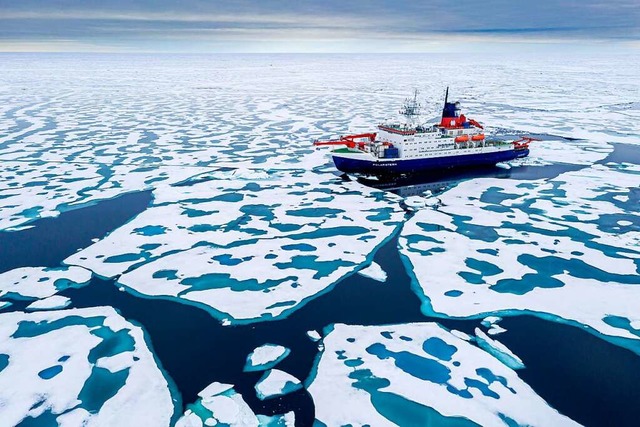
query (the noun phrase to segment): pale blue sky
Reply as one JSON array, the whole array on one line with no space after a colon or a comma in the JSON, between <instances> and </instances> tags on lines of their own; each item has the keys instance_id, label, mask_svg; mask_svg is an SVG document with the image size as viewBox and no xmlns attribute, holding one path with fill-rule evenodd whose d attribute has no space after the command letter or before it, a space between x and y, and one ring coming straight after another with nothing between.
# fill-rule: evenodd
<instances>
[{"instance_id":1,"label":"pale blue sky","mask_svg":"<svg viewBox=\"0 0 640 427\"><path fill-rule=\"evenodd\" d=\"M94 51L239 52L305 52L476 51L535 49L639 50L640 45L640 1L636 0L545 0L525 1L509 0L411 1L361 0L289 1L275 0L253 1L242 0L226 2L194 0L170 1L22 0L16 1L0 0L0 51Z\"/></svg>"}]
</instances>

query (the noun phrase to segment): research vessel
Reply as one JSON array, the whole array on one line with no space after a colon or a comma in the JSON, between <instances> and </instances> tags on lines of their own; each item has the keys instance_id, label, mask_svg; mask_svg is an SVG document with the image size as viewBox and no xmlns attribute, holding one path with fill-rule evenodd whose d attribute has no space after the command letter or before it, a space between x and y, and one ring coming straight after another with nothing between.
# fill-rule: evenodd
<instances>
[{"instance_id":1,"label":"research vessel","mask_svg":"<svg viewBox=\"0 0 640 427\"><path fill-rule=\"evenodd\" d=\"M527 137L509 141L488 137L480 123L461 114L460 102L449 102L449 88L447 88L440 123L428 125L418 123L421 107L418 101L418 91L416 90L413 97L406 100L400 112L406 119L406 123L396 122L380 124L376 132L343 136L336 140L313 142L317 146L341 146L330 152L337 169L344 172L366 175L385 176L411 175L426 171L459 167L467 167L493 165L519 158L526 157L529 153L529 144L535 139Z\"/></svg>"}]
</instances>

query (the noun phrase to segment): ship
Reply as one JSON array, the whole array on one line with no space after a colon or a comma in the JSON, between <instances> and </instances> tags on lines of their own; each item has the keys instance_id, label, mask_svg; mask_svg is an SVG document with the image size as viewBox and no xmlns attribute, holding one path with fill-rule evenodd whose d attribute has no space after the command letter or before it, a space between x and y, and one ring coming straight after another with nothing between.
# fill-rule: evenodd
<instances>
[{"instance_id":1,"label":"ship","mask_svg":"<svg viewBox=\"0 0 640 427\"><path fill-rule=\"evenodd\" d=\"M413 175L423 172L454 168L496 165L505 165L505 162L528 156L530 144L535 138L525 137L510 141L489 137L480 123L461 114L461 102L449 102L449 90L447 86L440 123L430 125L419 123L421 105L418 101L418 90L414 91L413 97L407 99L399 113L406 118L405 123L393 122L380 124L375 132L341 136L338 140L314 141L314 146L338 146L331 153L336 168L344 173L383 177Z\"/></svg>"}]
</instances>

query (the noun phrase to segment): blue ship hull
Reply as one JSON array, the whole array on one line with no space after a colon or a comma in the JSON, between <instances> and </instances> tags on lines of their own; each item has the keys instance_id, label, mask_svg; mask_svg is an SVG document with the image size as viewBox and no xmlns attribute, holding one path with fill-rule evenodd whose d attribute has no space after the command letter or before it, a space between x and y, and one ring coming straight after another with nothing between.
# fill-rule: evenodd
<instances>
[{"instance_id":1,"label":"blue ship hull","mask_svg":"<svg viewBox=\"0 0 640 427\"><path fill-rule=\"evenodd\" d=\"M518 158L526 157L529 153L529 149L515 149L490 153L484 153L433 158L413 159L389 159L369 160L355 159L342 157L338 155L333 155L333 160L338 170L348 173L354 173L383 176L387 175L407 175L414 174L426 171L452 168L494 165L497 163L508 161Z\"/></svg>"}]
</instances>

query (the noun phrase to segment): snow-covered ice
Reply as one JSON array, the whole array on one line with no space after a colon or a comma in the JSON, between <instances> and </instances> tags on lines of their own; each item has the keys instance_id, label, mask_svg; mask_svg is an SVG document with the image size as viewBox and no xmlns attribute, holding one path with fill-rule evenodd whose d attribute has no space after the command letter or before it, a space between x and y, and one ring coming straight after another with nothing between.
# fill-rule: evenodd
<instances>
[{"instance_id":1,"label":"snow-covered ice","mask_svg":"<svg viewBox=\"0 0 640 427\"><path fill-rule=\"evenodd\" d=\"M266 180L227 180L223 174L219 179L154 192L154 203L150 208L102 240L65 259L66 264L82 266L105 278L120 275L117 282L137 294L153 297L170 297L180 302L195 304L207 309L216 317L238 323L272 319L288 314L307 300L327 291L333 284L371 261L372 253L394 233L404 218L398 196L369 188L355 182L346 182L332 176L306 172L278 172Z\"/></svg>"},{"instance_id":2,"label":"snow-covered ice","mask_svg":"<svg viewBox=\"0 0 640 427\"><path fill-rule=\"evenodd\" d=\"M281 415L268 416L262 415L257 415L258 419L260 423L260 427L295 427L295 412L291 411Z\"/></svg>"},{"instance_id":3,"label":"snow-covered ice","mask_svg":"<svg viewBox=\"0 0 640 427\"><path fill-rule=\"evenodd\" d=\"M91 278L91 272L85 268L71 266L71 267L48 268L40 267L27 267L17 268L0 274L0 297L8 298L29 299L37 299L49 297L70 287L79 287L87 284Z\"/></svg>"},{"instance_id":4,"label":"snow-covered ice","mask_svg":"<svg viewBox=\"0 0 640 427\"><path fill-rule=\"evenodd\" d=\"M481 324L488 329L487 333L490 335L496 335L507 331L503 328L497 323L503 319L498 316L487 316L482 320Z\"/></svg>"},{"instance_id":5,"label":"snow-covered ice","mask_svg":"<svg viewBox=\"0 0 640 427\"><path fill-rule=\"evenodd\" d=\"M214 382L208 386L197 395L200 397L195 403L188 405L183 415L176 423L176 427L196 427L222 425L233 427L257 427L261 424L258 418L244 400L240 394L235 391L231 385Z\"/></svg>"},{"instance_id":6,"label":"snow-covered ice","mask_svg":"<svg viewBox=\"0 0 640 427\"><path fill-rule=\"evenodd\" d=\"M263 400L290 393L303 387L299 380L290 374L277 369L271 369L264 374L256 384L255 387L256 392L259 399Z\"/></svg>"},{"instance_id":7,"label":"snow-covered ice","mask_svg":"<svg viewBox=\"0 0 640 427\"><path fill-rule=\"evenodd\" d=\"M422 310L427 314L460 317L477 317L492 313L507 314L528 312L553 320L585 325L611 341L640 353L640 337L628 324L640 319L636 301L640 301L640 216L632 201L621 200L615 196L631 194L638 185L638 175L616 164L598 165L562 174L556 178L528 181L505 179L477 179L461 183L440 196L444 203L442 207L418 211L405 225L399 243L407 265L416 283L415 289L423 300ZM621 219L631 222L630 226L619 225Z\"/></svg>"},{"instance_id":8,"label":"snow-covered ice","mask_svg":"<svg viewBox=\"0 0 640 427\"><path fill-rule=\"evenodd\" d=\"M372 262L369 266L363 269L358 271L358 274L372 279L384 283L387 279L387 273L383 270L381 266L375 262Z\"/></svg>"},{"instance_id":9,"label":"snow-covered ice","mask_svg":"<svg viewBox=\"0 0 640 427\"><path fill-rule=\"evenodd\" d=\"M168 426L174 412L174 404L169 385L147 345L142 329L126 321L110 306L49 312L0 314L0 417L3 425L14 425L29 419L36 423L54 419L61 425L101 426L106 425L143 425Z\"/></svg>"},{"instance_id":10,"label":"snow-covered ice","mask_svg":"<svg viewBox=\"0 0 640 427\"><path fill-rule=\"evenodd\" d=\"M496 324L502 320L502 318L498 316L487 316L482 320L481 324L486 327L488 328Z\"/></svg>"},{"instance_id":11,"label":"snow-covered ice","mask_svg":"<svg viewBox=\"0 0 640 427\"><path fill-rule=\"evenodd\" d=\"M497 132L546 134L544 141L533 142L530 158L509 163L513 166L578 165L586 168L548 181L473 180L435 197L408 200L421 210L407 223L400 243L426 314L480 318L495 312L506 315L533 311L552 320L584 324L613 340L640 341L637 283L638 270L637 165L612 162L590 168L612 152L614 143L638 144L640 129L637 68L627 57L569 59L553 55L510 62L497 67L495 57L471 55L452 62L449 57L412 55L399 61L360 56L355 72L343 73L353 58L324 56L305 59L282 57L226 57L225 61L194 55L187 67L179 57L106 56L88 61L74 55L3 57L0 70L0 229L12 233L29 231L29 222L131 192L153 190L154 201L148 210L118 230L67 260L105 277L120 277L118 287L140 296L167 298L198 305L213 313L223 325L272 319L286 315L371 262L373 252L404 221L397 197L334 179L326 150L312 149L309 141L368 130L394 113L408 92L407 81L420 88L437 116L445 86L452 84L452 96L461 98L465 112ZM24 280L0 281L0 298L49 298L64 288L54 277L38 282L44 271L32 269ZM135 361L127 352L97 359L95 367L117 374L126 366L152 365L152 356ZM75 408L56 416L58 422L73 425L106 416ZM214 397L232 399L248 426L261 422L227 389ZM154 414L165 406L144 402L132 410ZM219 416L228 420L230 401L222 399ZM370 377L362 376L357 383L370 389ZM10 314L28 316L62 316L58 313ZM135 351L147 351L141 338ZM125 388L137 388L130 375ZM501 330L494 323L487 334ZM88 328L77 326L93 340ZM199 421L204 424L215 422L211 417ZM501 388L495 380L487 389ZM140 425L155 424L147 418Z\"/></svg>"},{"instance_id":12,"label":"snow-covered ice","mask_svg":"<svg viewBox=\"0 0 640 427\"><path fill-rule=\"evenodd\" d=\"M54 295L43 299L37 300L27 306L26 309L27 311L50 310L61 309L65 308L71 304L71 300L66 297L58 295Z\"/></svg>"},{"instance_id":13,"label":"snow-covered ice","mask_svg":"<svg viewBox=\"0 0 640 427\"><path fill-rule=\"evenodd\" d=\"M246 371L257 371L270 369L276 365L290 354L290 349L280 345L272 344L267 343L257 348L251 353L247 357L244 369Z\"/></svg>"},{"instance_id":14,"label":"snow-covered ice","mask_svg":"<svg viewBox=\"0 0 640 427\"><path fill-rule=\"evenodd\" d=\"M192 427L215 426L219 425L233 427L293 427L295 423L295 415L292 411L285 414L272 416L256 415L247 404L239 393L234 390L232 385L214 382L198 393L199 398L195 403L187 405L185 412L176 423L176 427Z\"/></svg>"},{"instance_id":15,"label":"snow-covered ice","mask_svg":"<svg viewBox=\"0 0 640 427\"><path fill-rule=\"evenodd\" d=\"M314 400L317 420L327 425L461 425L502 426L506 425L557 426L569 426L578 425L552 408L518 377L515 372L484 351L456 337L435 323L416 323L412 324L378 326L352 326L336 324L325 338L326 348L316 365L308 381L308 389Z\"/></svg>"},{"instance_id":16,"label":"snow-covered ice","mask_svg":"<svg viewBox=\"0 0 640 427\"><path fill-rule=\"evenodd\" d=\"M506 332L506 329L496 324L492 324L494 325L491 325L487 332L490 335L497 335Z\"/></svg>"},{"instance_id":17,"label":"snow-covered ice","mask_svg":"<svg viewBox=\"0 0 640 427\"><path fill-rule=\"evenodd\" d=\"M318 341L322 338L320 334L316 331L315 330L311 330L306 332L307 336L313 341Z\"/></svg>"}]
</instances>

